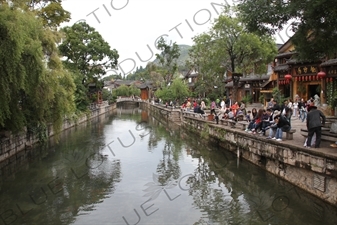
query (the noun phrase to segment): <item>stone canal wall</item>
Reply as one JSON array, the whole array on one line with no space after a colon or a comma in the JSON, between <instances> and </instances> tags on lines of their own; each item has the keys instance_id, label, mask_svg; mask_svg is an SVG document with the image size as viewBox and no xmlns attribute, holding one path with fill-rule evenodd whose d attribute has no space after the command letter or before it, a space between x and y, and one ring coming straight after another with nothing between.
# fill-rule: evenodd
<instances>
[{"instance_id":1,"label":"stone canal wall","mask_svg":"<svg viewBox=\"0 0 337 225\"><path fill-rule=\"evenodd\" d=\"M192 132L198 133L204 139L215 138L223 149L229 150L238 156L243 158L279 177L314 195L337 207L337 158L315 151L311 151L303 147L298 147L285 142L277 142L273 140L268 140L264 137L248 134L241 130L232 128L229 126L218 125L210 122L198 116L193 117L182 113L180 109L172 109L161 107L157 105L149 105L150 113L159 114L166 120L171 120L176 123L180 123L182 127Z\"/></svg>"},{"instance_id":2,"label":"stone canal wall","mask_svg":"<svg viewBox=\"0 0 337 225\"><path fill-rule=\"evenodd\" d=\"M14 135L8 132L4 134L0 141L0 172L2 168L8 166L8 165L17 161L21 158L25 158L27 154L34 145L34 144L38 143L38 137L35 136L31 137L28 135L26 131ZM93 109L91 110L90 114L81 116L75 121L65 120L62 127L63 131L82 123L88 121L101 115L112 111L116 108L116 104L111 105L107 105ZM53 131L52 126L47 127L47 133L46 135L50 137L55 135ZM0 174L1 177L1 171Z\"/></svg>"}]
</instances>

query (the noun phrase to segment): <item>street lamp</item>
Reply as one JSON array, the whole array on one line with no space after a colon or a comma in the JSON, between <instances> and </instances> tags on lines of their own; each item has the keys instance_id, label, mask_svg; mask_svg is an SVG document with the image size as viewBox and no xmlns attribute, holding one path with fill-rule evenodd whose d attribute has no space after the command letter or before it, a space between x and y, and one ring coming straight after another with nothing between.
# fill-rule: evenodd
<instances>
[{"instance_id":1,"label":"street lamp","mask_svg":"<svg viewBox=\"0 0 337 225\"><path fill-rule=\"evenodd\" d=\"M240 77L243 75L240 73L232 73L233 86L233 90L234 102L236 102L238 98L237 93L238 86L240 79Z\"/></svg>"}]
</instances>

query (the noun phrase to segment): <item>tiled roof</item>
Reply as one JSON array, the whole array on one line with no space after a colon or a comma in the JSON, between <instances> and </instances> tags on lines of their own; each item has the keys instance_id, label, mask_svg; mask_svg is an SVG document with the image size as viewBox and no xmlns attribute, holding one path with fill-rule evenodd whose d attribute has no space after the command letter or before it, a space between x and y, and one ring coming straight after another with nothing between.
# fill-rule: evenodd
<instances>
[{"instance_id":1,"label":"tiled roof","mask_svg":"<svg viewBox=\"0 0 337 225\"><path fill-rule=\"evenodd\" d=\"M276 58L281 58L291 56L295 54L297 52L284 52L286 53L281 53L276 56Z\"/></svg>"},{"instance_id":2,"label":"tiled roof","mask_svg":"<svg viewBox=\"0 0 337 225\"><path fill-rule=\"evenodd\" d=\"M281 64L283 65L279 65L274 67L274 71L277 71L275 72L280 71L287 71L289 69L289 65L285 64Z\"/></svg>"},{"instance_id":3,"label":"tiled roof","mask_svg":"<svg viewBox=\"0 0 337 225\"><path fill-rule=\"evenodd\" d=\"M321 66L324 66L337 65L337 59L331 59L325 62L321 63Z\"/></svg>"}]
</instances>

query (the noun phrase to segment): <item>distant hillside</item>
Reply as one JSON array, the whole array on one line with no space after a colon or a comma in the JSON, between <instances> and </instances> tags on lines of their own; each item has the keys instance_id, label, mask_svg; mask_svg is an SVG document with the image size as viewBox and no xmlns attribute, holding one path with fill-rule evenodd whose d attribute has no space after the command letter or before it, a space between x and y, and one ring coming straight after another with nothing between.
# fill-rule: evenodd
<instances>
[{"instance_id":1,"label":"distant hillside","mask_svg":"<svg viewBox=\"0 0 337 225\"><path fill-rule=\"evenodd\" d=\"M191 47L192 46L186 45L178 45L180 49L180 55L177 61L178 65L179 70L180 69L182 69L185 67L186 59L187 61L189 57L188 52ZM159 60L155 59L153 62L154 64L159 65Z\"/></svg>"}]
</instances>

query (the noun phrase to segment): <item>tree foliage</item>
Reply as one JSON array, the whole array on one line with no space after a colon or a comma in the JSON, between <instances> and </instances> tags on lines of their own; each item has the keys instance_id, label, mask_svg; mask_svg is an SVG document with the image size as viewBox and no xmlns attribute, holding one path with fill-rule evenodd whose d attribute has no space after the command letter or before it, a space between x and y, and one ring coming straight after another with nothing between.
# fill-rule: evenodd
<instances>
[{"instance_id":1,"label":"tree foliage","mask_svg":"<svg viewBox=\"0 0 337 225\"><path fill-rule=\"evenodd\" d=\"M65 27L61 30L65 33L64 41L59 45L59 49L61 53L65 58L64 62L66 67L72 71L77 72L82 75L82 84L87 84L98 80L101 76L106 74L106 69L112 69L116 68L119 56L117 50L111 49L109 45L103 38L95 29L84 22L79 22L70 27Z\"/></svg>"},{"instance_id":2,"label":"tree foliage","mask_svg":"<svg viewBox=\"0 0 337 225\"><path fill-rule=\"evenodd\" d=\"M133 96L139 96L140 94L140 89L133 85L129 86L126 85L122 85L120 86L113 91L114 92L114 96L122 96L126 97Z\"/></svg>"},{"instance_id":3,"label":"tree foliage","mask_svg":"<svg viewBox=\"0 0 337 225\"><path fill-rule=\"evenodd\" d=\"M0 35L1 39L0 46L0 90L2 94L0 96L0 128L15 131L22 130L25 125L30 129L35 129L40 126L45 127L49 124L53 124L53 128L57 132L61 127L64 117L68 114L72 113L74 109L73 95L74 89L74 83L70 73L64 70L57 52L55 41L56 37L53 31L49 29L44 29L42 21L36 16L35 12L30 11L18 10L11 6L4 4L0 7Z\"/></svg>"},{"instance_id":4,"label":"tree foliage","mask_svg":"<svg viewBox=\"0 0 337 225\"><path fill-rule=\"evenodd\" d=\"M202 96L206 93L210 93L216 91L223 93L221 88L215 90L213 86L220 87L224 75L227 71L244 73L244 75L252 73L259 74L265 74L267 71L267 64L271 62L277 53L276 45L274 41L270 36L264 35L258 35L248 32L239 18L228 16L228 12L224 11L215 22L209 31L194 37L194 44L190 52L190 68L197 71L199 75L196 85L196 92Z\"/></svg>"},{"instance_id":5,"label":"tree foliage","mask_svg":"<svg viewBox=\"0 0 337 225\"><path fill-rule=\"evenodd\" d=\"M166 43L165 38L161 37L158 42L156 47L160 50L161 50L161 54L156 54L156 57L159 61L162 69L161 73L163 78L166 85L170 83L172 80L174 75L177 70L178 66L177 65L177 60L180 55L180 51L179 46L175 43L172 44L172 46Z\"/></svg>"},{"instance_id":6,"label":"tree foliage","mask_svg":"<svg viewBox=\"0 0 337 225\"><path fill-rule=\"evenodd\" d=\"M292 41L295 45L299 58L304 59L315 59L324 56L331 56L337 51L337 11L335 5L335 1L327 0L288 1L280 0L242 0L238 7L241 17L246 24L249 31L256 32L263 34L267 33L274 34L282 29L289 29L296 33L292 36Z\"/></svg>"},{"instance_id":7,"label":"tree foliage","mask_svg":"<svg viewBox=\"0 0 337 225\"><path fill-rule=\"evenodd\" d=\"M190 92L188 86L179 78L175 78L172 83L171 85L163 87L164 88L159 89L155 92L155 96L162 99L165 102L172 100L177 100L180 102L186 98L186 97L190 96Z\"/></svg>"}]
</instances>

